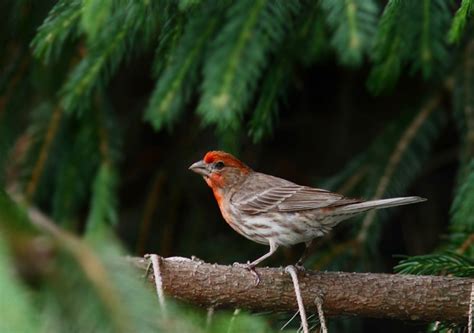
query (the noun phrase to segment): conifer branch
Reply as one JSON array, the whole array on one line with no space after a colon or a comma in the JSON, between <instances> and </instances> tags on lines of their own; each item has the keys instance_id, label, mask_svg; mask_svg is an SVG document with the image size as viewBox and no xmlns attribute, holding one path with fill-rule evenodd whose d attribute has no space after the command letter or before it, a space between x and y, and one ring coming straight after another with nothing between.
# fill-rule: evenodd
<instances>
[{"instance_id":1,"label":"conifer branch","mask_svg":"<svg viewBox=\"0 0 474 333\"><path fill-rule=\"evenodd\" d=\"M390 0L386 6L381 18L373 50L373 60L374 66L370 75L368 83L371 90L375 93L379 93L385 88L392 88L406 64L411 64L411 68L415 71L421 71L425 79L432 77L434 73L439 74L443 72L448 55L445 38L447 27L449 23L449 10L445 1L439 0L405 1Z\"/></svg>"},{"instance_id":2,"label":"conifer branch","mask_svg":"<svg viewBox=\"0 0 474 333\"><path fill-rule=\"evenodd\" d=\"M473 78L474 66L474 62L473 58L474 54L474 41L470 41L466 48L464 59L464 65L462 69L464 77L462 81L462 88L464 93L463 100L464 121L466 129L465 138L464 137L465 143L464 151L465 156L474 157L474 97L472 93L472 89L474 82Z\"/></svg>"},{"instance_id":3,"label":"conifer branch","mask_svg":"<svg viewBox=\"0 0 474 333\"><path fill-rule=\"evenodd\" d=\"M388 161L383 174L379 181L373 198L374 200L382 198L394 173L402 159L403 155L418 132L420 128L428 118L431 113L437 108L441 100L441 96L438 94L431 99L422 109L405 131L398 142ZM359 243L364 243L367 236L367 232L374 221L377 212L373 209L365 217L358 235Z\"/></svg>"},{"instance_id":4,"label":"conifer branch","mask_svg":"<svg viewBox=\"0 0 474 333\"><path fill-rule=\"evenodd\" d=\"M182 42L181 38L183 34L186 17L182 13L178 13L171 16L166 23L162 26L159 37L159 42L154 56L152 73L154 77L158 77L161 73L173 63L175 54L178 47Z\"/></svg>"},{"instance_id":5,"label":"conifer branch","mask_svg":"<svg viewBox=\"0 0 474 333\"><path fill-rule=\"evenodd\" d=\"M474 79L473 75L474 69L474 62L473 58L474 54L474 41L470 41L465 48L464 53L462 66L458 69L458 73L455 79L454 100L454 114L461 137L462 146L460 158L461 164L460 168L458 172L457 181L460 185L467 176L470 161L474 156L474 96L472 92L472 88L474 84Z\"/></svg>"},{"instance_id":6,"label":"conifer branch","mask_svg":"<svg viewBox=\"0 0 474 333\"><path fill-rule=\"evenodd\" d=\"M473 0L462 0L461 6L457 11L451 25L448 36L448 40L452 43L458 42L461 38L467 21L472 12Z\"/></svg>"},{"instance_id":7,"label":"conifer branch","mask_svg":"<svg viewBox=\"0 0 474 333\"><path fill-rule=\"evenodd\" d=\"M172 60L164 70L163 70L150 99L149 104L145 113L145 118L150 121L153 126L157 131L165 125L171 126L174 121L178 118L186 103L196 82L198 69L201 62L203 52L208 41L216 29L220 20L219 16L216 13L216 5L211 5L210 8L205 8L198 12L196 12L194 17L189 18L184 33L176 47L167 57ZM179 32L172 33L170 39L178 39L175 35ZM156 58L157 63L162 63L162 59ZM173 44L173 40L169 41Z\"/></svg>"},{"instance_id":8,"label":"conifer branch","mask_svg":"<svg viewBox=\"0 0 474 333\"><path fill-rule=\"evenodd\" d=\"M474 194L474 96L472 93L472 88L474 84L473 69L474 71L474 62L472 59L474 52L474 41L470 41L467 45L464 54L464 60L456 78L454 94L454 114L460 134L462 144L460 158L460 165L457 176L457 187L456 194L451 207L451 224L453 228L458 234L457 239L452 238L453 243L460 242L454 245L460 248L464 248L464 244L468 244L469 235L474 231L474 219L472 215L472 211L471 199Z\"/></svg>"},{"instance_id":9,"label":"conifer branch","mask_svg":"<svg viewBox=\"0 0 474 333\"><path fill-rule=\"evenodd\" d=\"M38 157L34 165L32 174L25 191L27 202L33 199L35 193L42 174L52 145L55 137L57 133L62 116L62 110L60 107L56 107L53 111L47 128L43 142L40 149Z\"/></svg>"},{"instance_id":10,"label":"conifer branch","mask_svg":"<svg viewBox=\"0 0 474 333\"><path fill-rule=\"evenodd\" d=\"M82 6L81 13L82 11L82 26L89 38L93 40L100 30L104 28L104 26L109 18L113 5L113 1L109 0L84 0Z\"/></svg>"},{"instance_id":11,"label":"conifer branch","mask_svg":"<svg viewBox=\"0 0 474 333\"><path fill-rule=\"evenodd\" d=\"M447 59L448 55L446 48L446 32L449 22L449 9L445 1L439 0L423 0L419 9L422 13L421 17L422 27L420 33L420 44L419 55L415 59L414 64L414 68L420 67L424 78L429 78L434 70L440 71L443 67L443 63Z\"/></svg>"},{"instance_id":12,"label":"conifer branch","mask_svg":"<svg viewBox=\"0 0 474 333\"><path fill-rule=\"evenodd\" d=\"M250 135L255 143L260 141L268 134L272 131L278 109L279 98L287 81L286 81L290 71L290 66L284 57L281 57L274 65L270 67L271 69L262 85L262 91L250 121L249 135Z\"/></svg>"},{"instance_id":13,"label":"conifer branch","mask_svg":"<svg viewBox=\"0 0 474 333\"><path fill-rule=\"evenodd\" d=\"M119 177L116 169L113 151L116 147L112 146L111 132L107 125L107 115L103 110L99 110L95 112L97 126L96 127L99 142L99 152L101 160L94 181L93 188L93 192L91 200L91 206L87 222L87 233L92 234L100 228L104 227L107 223L116 224L118 219L117 212L117 185Z\"/></svg>"},{"instance_id":14,"label":"conifer branch","mask_svg":"<svg viewBox=\"0 0 474 333\"><path fill-rule=\"evenodd\" d=\"M308 8L305 8L296 20L299 23L294 27L297 29L295 34L291 34L292 41L294 45L291 50L296 59L300 59L305 66L309 66L322 58L322 56L328 53L330 44L330 39L325 20L325 13L320 6L314 4Z\"/></svg>"},{"instance_id":15,"label":"conifer branch","mask_svg":"<svg viewBox=\"0 0 474 333\"><path fill-rule=\"evenodd\" d=\"M204 78L202 86L202 94L198 109L205 123L216 124L223 133L229 128L236 130L240 126L239 121L242 114L253 96L262 72L267 65L269 55L277 49L285 35L292 16L300 7L297 2L260 0L256 1L243 0L238 2L233 2L227 13L228 20L212 42L209 49L210 55L207 59L203 70Z\"/></svg>"},{"instance_id":16,"label":"conifer branch","mask_svg":"<svg viewBox=\"0 0 474 333\"><path fill-rule=\"evenodd\" d=\"M228 95L229 95L231 86L236 77L238 67L238 63L241 59L246 45L252 37L252 31L256 26L260 12L266 4L266 0L258 0L252 7L242 26L242 29L239 34L237 40L232 48L228 58L228 62L224 68L226 70L222 73L223 79L221 89L214 98L218 101Z\"/></svg>"},{"instance_id":17,"label":"conifer branch","mask_svg":"<svg viewBox=\"0 0 474 333\"><path fill-rule=\"evenodd\" d=\"M258 19L266 4L266 0L250 1L246 0L240 3L235 3L231 9L232 17L237 21L224 28L214 43L214 57L207 62L204 71L203 95L199 110L204 115L206 122L219 121L219 117L223 118L224 122L229 122L234 117L236 101L232 101L232 89L237 79L239 72L239 68L244 57L243 53L247 50L255 37L253 31L259 21ZM218 48L222 47L223 42L231 36L236 39L234 39L228 49L220 52L226 54L219 57ZM216 75L219 75L219 85L216 84ZM258 56L258 62L263 61ZM213 67L219 65L219 70ZM238 29L235 29L236 22ZM260 67L259 63L256 68ZM214 114L210 112L214 110Z\"/></svg>"},{"instance_id":18,"label":"conifer branch","mask_svg":"<svg viewBox=\"0 0 474 333\"><path fill-rule=\"evenodd\" d=\"M336 192L339 193L345 194L350 192L356 185L362 181L369 171L369 167L365 164L363 164L353 173L351 177L350 177L338 188Z\"/></svg>"},{"instance_id":19,"label":"conifer branch","mask_svg":"<svg viewBox=\"0 0 474 333\"><path fill-rule=\"evenodd\" d=\"M66 40L71 37L77 32L77 28L81 15L82 0L59 0L51 10L44 22L39 28L37 33L31 44L35 56L47 63L56 59L59 55Z\"/></svg>"},{"instance_id":20,"label":"conifer branch","mask_svg":"<svg viewBox=\"0 0 474 333\"><path fill-rule=\"evenodd\" d=\"M471 233L465 240L457 250L456 252L461 255L465 253L470 247L474 245L474 233Z\"/></svg>"},{"instance_id":21,"label":"conifer branch","mask_svg":"<svg viewBox=\"0 0 474 333\"><path fill-rule=\"evenodd\" d=\"M462 184L460 185L452 204L451 209L451 225L454 231L459 233L466 238L468 237L470 233L474 232L474 219L473 212L474 208L471 203L474 192L474 160L472 160L467 171L467 175Z\"/></svg>"},{"instance_id":22,"label":"conifer branch","mask_svg":"<svg viewBox=\"0 0 474 333\"><path fill-rule=\"evenodd\" d=\"M361 273L325 272L307 271L300 272L298 277L306 310L310 312L317 312L317 307L314 301L318 297L323 299L325 314L330 316L343 315L423 321L467 322L467 318L472 280L468 279L448 277L400 275ZM163 258L160 263L164 290L167 295L205 307L228 308L239 308L254 311L298 311L291 279L282 268L256 268L262 280L255 288L253 275L241 268L211 264L180 257ZM148 263L142 258L130 258L131 263L137 266L144 272ZM150 275L149 280L153 282Z\"/></svg>"},{"instance_id":23,"label":"conifer branch","mask_svg":"<svg viewBox=\"0 0 474 333\"><path fill-rule=\"evenodd\" d=\"M146 247L146 242L150 233L150 226L152 221L153 215L157 208L165 179L165 173L161 170L155 174L154 179L148 192L145 202L143 214L141 221L139 225L139 231L136 249L135 253L143 254L144 250Z\"/></svg>"},{"instance_id":24,"label":"conifer branch","mask_svg":"<svg viewBox=\"0 0 474 333\"><path fill-rule=\"evenodd\" d=\"M371 45L375 32L378 8L375 2L371 0L324 0L320 3L326 14L326 19L330 27L334 30L332 40L332 44L338 52L338 56L343 64L352 65L360 65L364 54Z\"/></svg>"},{"instance_id":25,"label":"conifer branch","mask_svg":"<svg viewBox=\"0 0 474 333\"><path fill-rule=\"evenodd\" d=\"M18 85L20 81L24 76L28 68L30 62L30 58L26 56L23 56L19 64L19 68L13 77L9 82L8 86L4 94L0 95L0 120L1 120L8 103L11 97Z\"/></svg>"},{"instance_id":26,"label":"conifer branch","mask_svg":"<svg viewBox=\"0 0 474 333\"><path fill-rule=\"evenodd\" d=\"M432 18L431 16L430 9L431 0L423 0L422 9L422 22L421 37L420 58L422 63L430 63L433 56L432 51L430 45L430 22Z\"/></svg>"},{"instance_id":27,"label":"conifer branch","mask_svg":"<svg viewBox=\"0 0 474 333\"><path fill-rule=\"evenodd\" d=\"M441 275L446 276L448 275L462 277L470 277L474 275L474 262L468 257L452 251L446 251L433 254L423 255L410 257L401 261L395 268L395 271L400 273L407 274L430 275Z\"/></svg>"},{"instance_id":28,"label":"conifer branch","mask_svg":"<svg viewBox=\"0 0 474 333\"><path fill-rule=\"evenodd\" d=\"M49 218L36 208L28 206L27 211L28 217L33 225L50 236L62 246L77 262L101 299L110 312L116 332L130 332L128 319L128 315L117 296L118 292L114 289L114 285L110 283L110 277L104 265L100 259L84 241L69 233L57 227ZM21 202L23 198L11 194L17 202Z\"/></svg>"},{"instance_id":29,"label":"conifer branch","mask_svg":"<svg viewBox=\"0 0 474 333\"><path fill-rule=\"evenodd\" d=\"M127 50L137 48L137 44L141 46L146 44L149 40L150 36L157 24L155 18L157 14L154 2L142 1L130 1L127 5L118 7L102 31L94 35L89 35L87 53L77 66L71 71L67 80L61 89L61 104L66 112L72 112L83 109L89 105L94 89L108 82L110 78L124 58L131 55ZM142 44L137 43L138 39Z\"/></svg>"}]
</instances>

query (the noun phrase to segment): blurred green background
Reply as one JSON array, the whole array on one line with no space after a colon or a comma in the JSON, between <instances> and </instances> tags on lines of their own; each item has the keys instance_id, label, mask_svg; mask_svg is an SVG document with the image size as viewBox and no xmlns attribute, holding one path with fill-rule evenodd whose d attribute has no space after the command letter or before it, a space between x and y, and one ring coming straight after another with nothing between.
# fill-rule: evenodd
<instances>
[{"instance_id":1,"label":"blurred green background","mask_svg":"<svg viewBox=\"0 0 474 333\"><path fill-rule=\"evenodd\" d=\"M429 199L426 203L369 214L343 223L322 240L306 264L310 269L373 272L390 272L473 276L474 188L474 39L471 13L473 1L423 0L321 0L317 1L249 0L230 1L194 0L61 0L57 1L3 0L0 5L4 18L0 24L0 184L5 191L0 199L0 270L6 273L0 289L12 291L0 300L0 331L196 331L275 331L293 314L238 315L237 326L229 328L231 314L218 312L214 327L205 327L205 310L176 306L173 319L159 320L158 306L129 269L111 259L119 253L138 255L155 252L163 256L193 256L222 264L253 260L268 250L243 238L225 224L208 186L187 168L209 150L222 149L233 153L254 169L301 183L367 199L418 194ZM391 321L343 318L330 320L330 331L424 331L427 325ZM122 291L114 302L100 297L100 288L89 279L81 257L90 250L110 276L123 275L112 287ZM36 207L60 228L77 236L73 241L32 227L25 213ZM264 264L279 266L296 262L303 249L298 246L281 250ZM123 297L136 300L118 310L112 305ZM122 320L116 311L129 312L130 316ZM298 329L297 319L288 328ZM19 314L32 320L18 321Z\"/></svg>"}]
</instances>

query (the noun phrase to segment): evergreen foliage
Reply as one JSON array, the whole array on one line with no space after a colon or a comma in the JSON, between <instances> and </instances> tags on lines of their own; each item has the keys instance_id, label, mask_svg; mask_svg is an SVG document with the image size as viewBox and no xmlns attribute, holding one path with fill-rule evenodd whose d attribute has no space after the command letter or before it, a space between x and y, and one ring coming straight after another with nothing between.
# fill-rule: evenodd
<instances>
[{"instance_id":1,"label":"evergreen foliage","mask_svg":"<svg viewBox=\"0 0 474 333\"><path fill-rule=\"evenodd\" d=\"M0 330L4 332L12 332L16 331L28 333L29 332L35 332L40 319L40 314L34 306L32 302L31 296L28 291L15 276L11 269L13 264L11 254L2 235L0 242L0 285L2 288L2 299L0 302L0 309L3 319L0 323Z\"/></svg>"},{"instance_id":2,"label":"evergreen foliage","mask_svg":"<svg viewBox=\"0 0 474 333\"><path fill-rule=\"evenodd\" d=\"M474 262L468 257L451 252L443 252L445 253L440 253L421 256L415 256L405 260L403 260L394 268L397 272L405 274L436 275L446 275L450 274L462 277L469 277L474 275Z\"/></svg>"},{"instance_id":3,"label":"evergreen foliage","mask_svg":"<svg viewBox=\"0 0 474 333\"><path fill-rule=\"evenodd\" d=\"M454 232L460 232L468 235L474 232L474 208L472 204L474 197L474 163L471 162L469 166L468 176L467 177L459 188L456 195L451 208L452 218L452 227Z\"/></svg>"},{"instance_id":4,"label":"evergreen foliage","mask_svg":"<svg viewBox=\"0 0 474 333\"><path fill-rule=\"evenodd\" d=\"M93 176L94 169L98 166L96 160L86 165L80 162L92 156L96 156L94 150L90 151L90 143L95 141L90 130L84 126L84 122L80 121L80 127L75 134L75 137L70 137L65 132L62 136L64 150L61 154L61 160L58 164L58 170L54 178L54 191L52 201L52 215L55 221L63 225L67 222L73 220L86 199L89 191L89 185ZM72 123L64 126L72 129ZM77 179L82 179L82 182L76 182Z\"/></svg>"},{"instance_id":5,"label":"evergreen foliage","mask_svg":"<svg viewBox=\"0 0 474 333\"><path fill-rule=\"evenodd\" d=\"M96 176L95 177L93 187L93 192L91 200L91 207L87 223L88 229L88 233L96 233L98 228L108 223L113 224L117 224L117 206L116 191L118 176L113 168L107 162L103 162L100 166Z\"/></svg>"},{"instance_id":6,"label":"evergreen foliage","mask_svg":"<svg viewBox=\"0 0 474 333\"><path fill-rule=\"evenodd\" d=\"M48 63L57 59L62 51L64 45L68 38L73 39L79 34L79 23L81 19L81 9L82 1L79 0L75 1L64 0L58 2L52 9L42 25L38 28L38 32L32 42L33 51L35 56L45 62Z\"/></svg>"},{"instance_id":7,"label":"evergreen foliage","mask_svg":"<svg viewBox=\"0 0 474 333\"><path fill-rule=\"evenodd\" d=\"M89 39L94 40L96 36L105 25L109 19L111 12L113 4L112 0L101 1L95 0L85 0L82 4L82 11L81 20L82 26L85 33Z\"/></svg>"},{"instance_id":8,"label":"evergreen foliage","mask_svg":"<svg viewBox=\"0 0 474 333\"><path fill-rule=\"evenodd\" d=\"M459 161L448 165L456 173L456 187L442 197L451 204L449 224L437 226L436 247L404 259L394 268L399 273L474 276L474 40L472 23L473 0L30 0L0 2L0 10L6 18L0 22L0 332L76 331L268 331L275 329L275 320L242 314L219 313L207 329L201 311L173 305L169 319L161 320L154 300L132 271L114 260L126 251L111 234L112 227L124 235L127 243L142 242L147 250L160 250L162 254L191 253L197 248L220 262L227 260L221 247L246 260L256 254L252 245L232 247L209 220L208 207L182 175L197 151L232 146L234 152L251 144L255 152L268 153L267 143L274 144L278 155L268 162L302 170L310 163L312 176L327 166L335 172L317 185L359 198L381 198L419 193L416 179L434 166L439 155L432 150L455 147ZM394 210L372 212L334 231L338 236L326 241L309 260L313 267L361 270L380 269L378 252L384 225ZM33 227L27 212L36 206L61 228L57 234ZM348 162L337 170L325 160L336 157ZM140 229L148 239L135 241L134 231ZM94 265L103 274L97 280L89 265ZM166 180L153 181L149 193L145 190L158 173ZM299 147L298 138L304 132L306 146ZM373 130L376 117L382 124ZM145 216L140 227L136 216ZM337 230L350 230L341 237ZM359 151L355 158L344 155ZM303 149L300 160L292 160ZM16 204L23 197L26 206ZM377 105L373 113L363 113Z\"/></svg>"},{"instance_id":9,"label":"evergreen foliage","mask_svg":"<svg viewBox=\"0 0 474 333\"><path fill-rule=\"evenodd\" d=\"M474 68L474 63L470 60L474 54L474 44L471 40L467 45L458 68L455 74L454 83L453 103L454 117L458 130L461 142L460 155L460 159L461 165L458 174L458 183L462 184L469 172L469 166L474 155L474 96L471 89L474 85L474 78L473 74Z\"/></svg>"},{"instance_id":10,"label":"evergreen foliage","mask_svg":"<svg viewBox=\"0 0 474 333\"><path fill-rule=\"evenodd\" d=\"M261 89L262 93L255 107L249 126L249 134L252 138L254 142L259 142L266 136L271 133L274 126L275 119L277 116L279 99L280 99L285 86L285 78L291 74L289 64L276 64L276 66L271 66L272 69L265 78ZM287 62L284 58L281 62Z\"/></svg>"},{"instance_id":11,"label":"evergreen foliage","mask_svg":"<svg viewBox=\"0 0 474 333\"><path fill-rule=\"evenodd\" d=\"M290 18L299 9L298 2L260 0L256 1L245 0L232 3L226 14L226 22L209 47L210 55L204 65L203 71L202 96L197 110L203 117L204 123L215 123L221 128L237 128L243 112L253 96L256 85L269 56L284 38ZM230 45L229 40L236 41Z\"/></svg>"},{"instance_id":12,"label":"evergreen foliage","mask_svg":"<svg viewBox=\"0 0 474 333\"><path fill-rule=\"evenodd\" d=\"M446 124L446 118L442 110L433 106L429 102L422 104L419 111L406 113L388 125L385 131L375 138L369 148L347 163L346 167L337 174L318 184L320 188L326 188L343 193L351 197L361 196L365 198L379 198L403 196L409 186L422 170L429 156L435 142ZM374 255L382 232L383 221L386 221L394 210L371 211L371 212L359 218L360 223L355 225L351 237L364 245L364 253L358 255L357 260L351 262L351 269L358 269L364 266L363 260ZM314 257L315 265L319 266L322 262L326 262L326 258L331 258L330 266L334 269L340 269L349 261L346 259L356 254L352 245L357 244L349 242L342 249L339 244L323 248Z\"/></svg>"},{"instance_id":13,"label":"evergreen foliage","mask_svg":"<svg viewBox=\"0 0 474 333\"><path fill-rule=\"evenodd\" d=\"M446 1L440 0L409 1L389 0L381 18L373 52L373 58L374 66L368 82L370 90L377 93L384 89L393 87L401 73L409 63L412 72L421 71L424 78L427 79L438 73L433 71L441 71L448 61L448 54L446 48L446 33L449 23L449 11Z\"/></svg>"},{"instance_id":14,"label":"evergreen foliage","mask_svg":"<svg viewBox=\"0 0 474 333\"><path fill-rule=\"evenodd\" d=\"M189 315L168 300L169 313L165 316L159 312L154 296L145 286L138 274L122 257L123 251L112 236L107 232L102 231L100 239L93 238L88 242L50 226L40 231L34 230L23 209L10 200L5 193L0 192L0 234L0 285L2 292L0 307L2 311L1 330L7 332L42 332L46 331L67 332L179 332L204 331L204 315ZM221 314L207 332L220 332L231 325L237 329L246 331L251 329L263 333L268 327L263 321L244 314L234 318L227 314ZM13 260L20 253L26 269L32 274L38 275L39 281L33 293L27 283L17 278ZM19 245L39 250L21 254ZM15 233L5 232L13 228L17 229ZM24 226L22 230L18 229L19 223Z\"/></svg>"},{"instance_id":15,"label":"evergreen foliage","mask_svg":"<svg viewBox=\"0 0 474 333\"><path fill-rule=\"evenodd\" d=\"M121 62L126 56L126 51L141 48L149 42L151 32L157 29L159 11L156 2L140 1L126 1L118 6L104 25L92 28L101 33L89 34L87 54L73 69L61 90L61 106L68 112L72 112L88 106L93 96L92 91L107 83ZM38 42L38 46L48 43L47 39ZM91 28L87 25L86 30Z\"/></svg>"},{"instance_id":16,"label":"evergreen foliage","mask_svg":"<svg viewBox=\"0 0 474 333\"><path fill-rule=\"evenodd\" d=\"M348 1L344 0L322 0L321 5L327 14L326 18L328 25L333 29L332 44L336 49L341 62L348 65L360 65L365 55L372 45L374 33L376 29L378 5L373 1L369 0L352 0Z\"/></svg>"},{"instance_id":17,"label":"evergreen foliage","mask_svg":"<svg viewBox=\"0 0 474 333\"><path fill-rule=\"evenodd\" d=\"M459 8L456 13L451 26L448 37L450 42L458 42L462 35L466 24L471 14L473 2L472 0L462 0L461 6Z\"/></svg>"},{"instance_id":18,"label":"evergreen foliage","mask_svg":"<svg viewBox=\"0 0 474 333\"><path fill-rule=\"evenodd\" d=\"M164 125L171 125L174 120L178 118L187 101L188 101L194 87L197 83L199 65L201 63L205 48L216 29L220 21L216 8L220 6L213 3L206 3L196 12L196 16L189 18L184 29L183 35L179 40L179 46L171 50L169 55L162 51L157 54L168 57L167 67L161 74L156 87L151 97L146 113L146 119L150 121L155 129L159 130ZM177 42L178 38L174 35L179 34L181 27L179 24L163 38L163 46L160 45L160 49L165 49L167 43ZM163 64L162 57L156 57L156 68Z\"/></svg>"}]
</instances>

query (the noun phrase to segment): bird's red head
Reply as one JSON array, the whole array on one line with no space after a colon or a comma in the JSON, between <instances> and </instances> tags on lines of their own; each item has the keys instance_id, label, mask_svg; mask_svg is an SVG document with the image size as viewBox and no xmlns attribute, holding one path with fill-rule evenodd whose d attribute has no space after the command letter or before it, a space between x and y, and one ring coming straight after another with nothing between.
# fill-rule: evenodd
<instances>
[{"instance_id":1,"label":"bird's red head","mask_svg":"<svg viewBox=\"0 0 474 333\"><path fill-rule=\"evenodd\" d=\"M191 165L189 169L198 174L203 176L208 185L215 190L225 190L231 186L244 180L247 175L252 171L249 167L230 154L222 151L210 151L205 155L203 159Z\"/></svg>"}]
</instances>

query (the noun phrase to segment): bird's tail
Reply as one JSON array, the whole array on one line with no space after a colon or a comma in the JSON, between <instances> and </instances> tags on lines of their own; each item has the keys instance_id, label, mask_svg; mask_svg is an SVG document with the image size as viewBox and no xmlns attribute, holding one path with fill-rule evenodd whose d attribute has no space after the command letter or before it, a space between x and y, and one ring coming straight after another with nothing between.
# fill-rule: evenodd
<instances>
[{"instance_id":1,"label":"bird's tail","mask_svg":"<svg viewBox=\"0 0 474 333\"><path fill-rule=\"evenodd\" d=\"M339 207L337 210L338 213L346 213L348 214L365 212L365 211L373 209L379 209L411 204L426 201L427 199L420 197L414 196L409 197L404 197L384 199L375 200L358 203L351 204L344 206Z\"/></svg>"}]
</instances>

